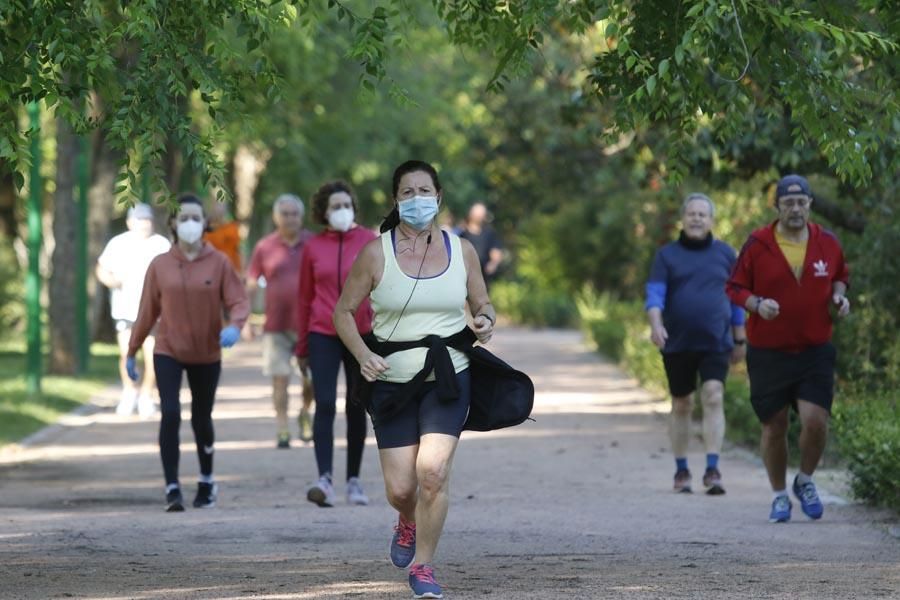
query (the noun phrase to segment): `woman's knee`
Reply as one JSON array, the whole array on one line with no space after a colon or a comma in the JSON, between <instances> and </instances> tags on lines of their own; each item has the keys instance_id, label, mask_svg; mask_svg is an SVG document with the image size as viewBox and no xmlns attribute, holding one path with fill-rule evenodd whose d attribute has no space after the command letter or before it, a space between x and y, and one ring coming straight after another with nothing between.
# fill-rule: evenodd
<instances>
[{"instance_id":1,"label":"woman's knee","mask_svg":"<svg viewBox=\"0 0 900 600\"><path fill-rule=\"evenodd\" d=\"M160 413L162 424L170 424L179 425L181 422L181 408L178 402L169 402L161 401L160 406Z\"/></svg>"},{"instance_id":2,"label":"woman's knee","mask_svg":"<svg viewBox=\"0 0 900 600\"><path fill-rule=\"evenodd\" d=\"M417 466L418 485L421 493L426 496L435 495L445 490L449 479L449 461L435 460Z\"/></svg>"},{"instance_id":3,"label":"woman's knee","mask_svg":"<svg viewBox=\"0 0 900 600\"><path fill-rule=\"evenodd\" d=\"M386 497L389 503L395 508L399 509L410 506L415 504L417 491L415 482L402 481L398 480L385 480Z\"/></svg>"}]
</instances>

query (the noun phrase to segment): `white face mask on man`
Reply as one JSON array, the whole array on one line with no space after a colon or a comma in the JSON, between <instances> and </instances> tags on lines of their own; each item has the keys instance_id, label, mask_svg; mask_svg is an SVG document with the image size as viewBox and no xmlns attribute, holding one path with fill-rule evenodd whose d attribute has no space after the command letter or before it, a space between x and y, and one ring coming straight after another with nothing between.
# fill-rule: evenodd
<instances>
[{"instance_id":1,"label":"white face mask on man","mask_svg":"<svg viewBox=\"0 0 900 600\"><path fill-rule=\"evenodd\" d=\"M202 222L194 220L186 220L178 223L176 229L177 234L179 239L189 244L195 244L202 236L204 227Z\"/></svg>"},{"instance_id":2,"label":"white face mask on man","mask_svg":"<svg viewBox=\"0 0 900 600\"><path fill-rule=\"evenodd\" d=\"M331 211L328 216L329 225L334 229L341 232L345 232L350 229L354 221L355 216L353 208L339 208Z\"/></svg>"}]
</instances>

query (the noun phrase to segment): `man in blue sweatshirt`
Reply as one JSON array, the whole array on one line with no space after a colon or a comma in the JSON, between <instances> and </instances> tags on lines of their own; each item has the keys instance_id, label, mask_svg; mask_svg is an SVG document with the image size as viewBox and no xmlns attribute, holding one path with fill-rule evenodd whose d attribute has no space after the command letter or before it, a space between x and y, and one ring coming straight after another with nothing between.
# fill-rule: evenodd
<instances>
[{"instance_id":1,"label":"man in blue sweatshirt","mask_svg":"<svg viewBox=\"0 0 900 600\"><path fill-rule=\"evenodd\" d=\"M701 400L703 411L703 435L707 463L702 482L709 495L725 494L718 463L725 427L723 404L724 384L730 364L742 360L746 349L743 308L731 304L725 293L725 285L736 259L736 252L725 243L714 239L711 233L715 209L710 197L694 192L687 196L682 205L682 230L678 240L667 244L657 251L646 288L646 308L651 328L651 340L661 351L672 400L669 433L676 464L674 491L691 493L691 475L687 461L693 398L699 374Z\"/></svg>"}]
</instances>

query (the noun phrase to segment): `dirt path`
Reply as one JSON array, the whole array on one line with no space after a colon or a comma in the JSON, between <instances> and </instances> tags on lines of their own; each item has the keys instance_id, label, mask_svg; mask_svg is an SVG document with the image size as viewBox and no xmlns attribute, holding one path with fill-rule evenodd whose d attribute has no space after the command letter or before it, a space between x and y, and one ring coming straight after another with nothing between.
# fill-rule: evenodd
<instances>
[{"instance_id":1,"label":"dirt path","mask_svg":"<svg viewBox=\"0 0 900 600\"><path fill-rule=\"evenodd\" d=\"M766 523L770 498L763 469L743 453L726 452L721 462L728 494L722 497L673 495L669 490L673 467L663 421L654 411L668 409L587 350L573 332L503 329L491 347L510 362L533 375L538 391L534 422L491 434L465 434L455 463L450 512L435 567L448 598L510 597L521 598L728 598L841 599L900 598L900 541L888 534L892 516L831 498L822 522L806 522L795 505L795 521L779 526ZM316 477L311 446L276 451L267 385L257 371L259 346L243 343L226 356L226 370L215 414L218 438L216 472L222 488L217 509L166 515L162 509L162 479L156 443L156 424L115 417L108 397L105 410L68 421L70 425L27 448L0 452L0 598L258 598L278 600L337 597L409 598L404 573L390 565L385 554L395 515L384 500L376 452L371 439L364 458L363 480L373 503L368 507L318 508L305 501L305 486ZM196 459L187 420L182 427L182 480L192 497ZM335 461L338 479L343 479L345 445L338 443ZM698 444L690 455L696 472L703 457ZM338 418L337 435L344 435L343 419Z\"/></svg>"}]
</instances>

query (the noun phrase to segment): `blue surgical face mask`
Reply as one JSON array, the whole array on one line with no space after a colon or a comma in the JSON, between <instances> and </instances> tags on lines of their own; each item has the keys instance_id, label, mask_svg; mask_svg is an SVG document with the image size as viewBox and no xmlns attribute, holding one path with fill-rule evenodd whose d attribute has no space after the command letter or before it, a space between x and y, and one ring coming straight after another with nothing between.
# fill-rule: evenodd
<instances>
[{"instance_id":1,"label":"blue surgical face mask","mask_svg":"<svg viewBox=\"0 0 900 600\"><path fill-rule=\"evenodd\" d=\"M427 228L436 216L438 211L438 204L436 196L415 196L415 197L399 201L398 206L399 216L401 220L417 230L423 230Z\"/></svg>"}]
</instances>

